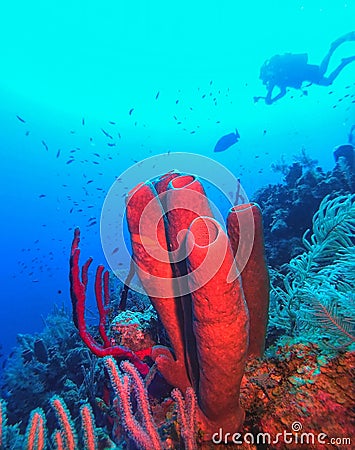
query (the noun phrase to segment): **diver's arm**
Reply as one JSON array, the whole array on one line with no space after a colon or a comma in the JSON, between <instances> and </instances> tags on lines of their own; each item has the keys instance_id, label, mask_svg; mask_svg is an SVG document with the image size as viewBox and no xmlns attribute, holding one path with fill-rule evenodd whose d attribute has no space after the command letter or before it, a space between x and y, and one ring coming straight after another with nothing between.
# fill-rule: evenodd
<instances>
[{"instance_id":1,"label":"diver's arm","mask_svg":"<svg viewBox=\"0 0 355 450\"><path fill-rule=\"evenodd\" d=\"M268 90L267 95L265 99L265 103L267 104L271 104L286 95L286 88L283 86L278 86L280 90L279 94L277 94L273 99L272 96L272 92L275 86L275 85L268 87Z\"/></svg>"}]
</instances>

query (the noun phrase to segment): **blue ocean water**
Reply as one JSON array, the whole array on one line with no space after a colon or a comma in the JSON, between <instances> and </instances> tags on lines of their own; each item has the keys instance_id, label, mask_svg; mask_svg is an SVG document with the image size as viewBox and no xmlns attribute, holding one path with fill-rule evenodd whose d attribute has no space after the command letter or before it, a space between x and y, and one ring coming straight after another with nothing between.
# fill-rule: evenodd
<instances>
[{"instance_id":1,"label":"blue ocean water","mask_svg":"<svg viewBox=\"0 0 355 450\"><path fill-rule=\"evenodd\" d=\"M281 175L273 172L269 166L284 155L288 162L304 148L325 170L334 167L333 148L347 141L348 132L355 121L355 62L346 67L330 87L311 85L306 94L294 89L273 105L253 101L253 97L266 95L265 88L259 78L260 66L271 56L288 52L308 54L309 64L319 64L334 40L354 29L355 1L276 1L271 6L261 1L243 4L231 1L216 3L183 1L174 4L158 1L152 5L146 2L70 2L65 0L56 5L42 1L29 3L21 0L2 7L0 32L2 45L0 80L1 224L0 244L2 249L1 280L0 344L4 353L10 352L18 333L33 333L42 329L43 319L55 304L70 307L68 273L68 259L74 226L80 226L82 234L82 260L93 255L96 264L105 263L100 241L99 224L101 209L110 186L122 172L145 158L168 152L191 152L214 159L229 169L241 182L249 196L264 184L280 181ZM240 134L239 142L223 152L213 153L216 142L224 135L234 132L237 127ZM346 42L336 50L330 64L330 71L345 57L355 55L355 42Z\"/></svg>"}]
</instances>

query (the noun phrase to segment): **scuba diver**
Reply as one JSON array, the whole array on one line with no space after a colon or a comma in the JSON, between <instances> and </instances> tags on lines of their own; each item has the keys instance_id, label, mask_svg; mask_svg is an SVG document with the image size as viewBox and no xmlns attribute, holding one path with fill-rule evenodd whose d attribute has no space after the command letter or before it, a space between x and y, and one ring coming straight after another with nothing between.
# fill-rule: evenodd
<instances>
[{"instance_id":1,"label":"scuba diver","mask_svg":"<svg viewBox=\"0 0 355 450\"><path fill-rule=\"evenodd\" d=\"M263 64L260 71L260 78L267 89L267 93L266 97L254 97L254 102L258 102L260 99L264 99L266 104L271 104L284 96L289 88L301 89L304 82L308 82L308 85L315 84L322 86L328 86L332 84L335 79L343 69L347 65L355 60L355 56L342 59L338 67L327 77L325 76L329 63L331 57L336 49L343 43L347 41L355 41L355 31L352 31L339 38L332 43L328 52L319 66L308 64L308 53L300 54L287 53L282 55L275 55ZM273 99L272 95L273 91L276 86L280 91Z\"/></svg>"}]
</instances>

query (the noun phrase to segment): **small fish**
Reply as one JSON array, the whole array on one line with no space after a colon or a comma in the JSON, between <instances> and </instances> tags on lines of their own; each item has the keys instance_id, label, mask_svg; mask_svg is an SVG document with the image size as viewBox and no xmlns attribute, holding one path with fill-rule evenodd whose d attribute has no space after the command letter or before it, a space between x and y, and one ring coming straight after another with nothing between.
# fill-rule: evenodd
<instances>
[{"instance_id":1,"label":"small fish","mask_svg":"<svg viewBox=\"0 0 355 450\"><path fill-rule=\"evenodd\" d=\"M113 121L109 121L108 123L112 125L115 125L117 123Z\"/></svg>"},{"instance_id":2,"label":"small fish","mask_svg":"<svg viewBox=\"0 0 355 450\"><path fill-rule=\"evenodd\" d=\"M157 100L160 94L160 92L158 91L155 97L156 101Z\"/></svg>"},{"instance_id":3,"label":"small fish","mask_svg":"<svg viewBox=\"0 0 355 450\"><path fill-rule=\"evenodd\" d=\"M44 140L41 141L43 146L45 147L46 151L48 151L48 146Z\"/></svg>"},{"instance_id":4,"label":"small fish","mask_svg":"<svg viewBox=\"0 0 355 450\"><path fill-rule=\"evenodd\" d=\"M46 197L46 194L41 194L40 193L39 198L43 198Z\"/></svg>"},{"instance_id":5,"label":"small fish","mask_svg":"<svg viewBox=\"0 0 355 450\"><path fill-rule=\"evenodd\" d=\"M17 115L16 114L17 119L23 123L26 123L26 121L21 117Z\"/></svg>"},{"instance_id":6,"label":"small fish","mask_svg":"<svg viewBox=\"0 0 355 450\"><path fill-rule=\"evenodd\" d=\"M61 151L59 148L56 156L56 158L59 158L60 154L60 150Z\"/></svg>"},{"instance_id":7,"label":"small fish","mask_svg":"<svg viewBox=\"0 0 355 450\"><path fill-rule=\"evenodd\" d=\"M129 115L132 115L132 113L134 110L134 108L131 108L129 112Z\"/></svg>"},{"instance_id":8,"label":"small fish","mask_svg":"<svg viewBox=\"0 0 355 450\"><path fill-rule=\"evenodd\" d=\"M106 136L111 139L113 139L113 137L107 132L103 129L101 127L101 130L105 136Z\"/></svg>"},{"instance_id":9,"label":"small fish","mask_svg":"<svg viewBox=\"0 0 355 450\"><path fill-rule=\"evenodd\" d=\"M214 152L220 152L224 151L236 143L237 143L240 137L238 130L236 129L235 133L231 133L223 136L218 140L214 148Z\"/></svg>"},{"instance_id":10,"label":"small fish","mask_svg":"<svg viewBox=\"0 0 355 450\"><path fill-rule=\"evenodd\" d=\"M74 159L69 159L66 163L66 164L70 164L74 161L76 160Z\"/></svg>"},{"instance_id":11,"label":"small fish","mask_svg":"<svg viewBox=\"0 0 355 450\"><path fill-rule=\"evenodd\" d=\"M85 118L82 118L82 126L86 125L85 124Z\"/></svg>"}]
</instances>

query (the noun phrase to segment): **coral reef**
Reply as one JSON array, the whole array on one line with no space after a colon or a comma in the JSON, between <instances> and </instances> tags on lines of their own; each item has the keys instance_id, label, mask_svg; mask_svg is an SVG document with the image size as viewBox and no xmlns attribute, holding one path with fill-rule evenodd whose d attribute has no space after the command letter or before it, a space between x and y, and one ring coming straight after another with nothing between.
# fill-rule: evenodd
<instances>
[{"instance_id":1,"label":"coral reef","mask_svg":"<svg viewBox=\"0 0 355 450\"><path fill-rule=\"evenodd\" d=\"M212 443L200 443L199 448L206 450L212 450L217 448L230 449L254 450L262 448L273 450L316 450L328 448L342 449L351 446L355 425L355 415L353 409L355 393L353 380L354 376L355 352L338 352L330 356L314 344L299 344L279 348L274 357L263 360L248 360L241 388L241 402L247 413L242 433L235 432L233 436L226 436L222 430L216 430Z\"/></svg>"},{"instance_id":2,"label":"coral reef","mask_svg":"<svg viewBox=\"0 0 355 450\"><path fill-rule=\"evenodd\" d=\"M264 224L265 251L268 262L272 267L279 267L303 251L302 237L306 230L312 227L312 217L317 210L323 198L329 194L333 198L355 192L355 172L347 163L344 157L339 157L333 170L326 172L316 165L316 161L311 159L304 151L289 166L284 159L272 167L283 174L283 182L275 185L269 185L258 190L253 197L253 201L260 205L262 211Z\"/></svg>"},{"instance_id":3,"label":"coral reef","mask_svg":"<svg viewBox=\"0 0 355 450\"><path fill-rule=\"evenodd\" d=\"M2 397L7 401L7 415L9 424L19 423L22 432L32 410L38 406L47 407L49 400L55 393L61 395L73 413L77 414L83 398L88 398L92 400L97 396L102 396L100 382L103 378L101 374L100 364L92 355L81 341L69 316L64 309L56 309L46 318L44 331L36 335L18 335L19 343L12 355L8 359L3 372Z\"/></svg>"},{"instance_id":4,"label":"coral reef","mask_svg":"<svg viewBox=\"0 0 355 450\"><path fill-rule=\"evenodd\" d=\"M338 444L342 438L353 438L355 423L355 416L353 410L355 391L353 382L354 374L355 352L341 352L332 357L322 351L314 344L298 344L288 347L279 348L275 357L262 362L252 361L248 364L246 371L246 382L242 385L241 397L243 405L248 412L245 425L244 434L250 432L255 437L260 433L267 433L271 438L270 449L303 449L307 450L324 448L331 438L339 438ZM310 435L301 437L303 432ZM332 448L343 448L336 445Z\"/></svg>"},{"instance_id":5,"label":"coral reef","mask_svg":"<svg viewBox=\"0 0 355 450\"><path fill-rule=\"evenodd\" d=\"M241 387L241 403L247 412L242 432L235 431L232 435L225 436L222 430L216 429L212 442L201 441L194 427L191 400L186 397L182 403L180 394L176 392L158 402L152 398L142 380L133 381L131 372L135 370L133 366L124 369L128 376L119 373L114 367L113 382L123 383L118 394L121 408L125 408L121 414L129 414L132 427L142 413L142 407L135 413L130 409L127 383L139 383L133 387L145 405L147 417L141 424L145 433L145 420L153 421L151 426L158 428L156 438L165 449L198 448L206 450L218 448L231 449L255 450L259 448L267 448L271 450L287 449L316 450L323 448L344 448L351 445L355 423L353 407L355 396L354 383L355 352L345 351L329 353L323 351L315 344L298 344L290 346L279 347L274 357L263 359L250 359L247 364ZM6 412L2 401L2 414L0 420L3 442L7 448L22 449L26 437L6 424ZM116 445L99 429L93 423L91 436L99 442L98 448L137 448L131 446L128 439L122 440L116 430ZM82 410L80 424L70 426L72 430L77 430L81 440L85 438ZM115 413L114 419L119 425L120 417ZM63 410L71 423L69 411ZM121 396L126 398L126 407L122 403ZM86 425L90 431L90 422ZM191 430L194 437L191 442ZM53 439L57 433L54 429ZM135 377L140 377L136 371ZM44 448L54 448L48 445Z\"/></svg>"},{"instance_id":6,"label":"coral reef","mask_svg":"<svg viewBox=\"0 0 355 450\"><path fill-rule=\"evenodd\" d=\"M109 438L101 433L101 430L96 428L92 408L88 403L83 403L80 408L80 425L78 424L78 433L69 411L63 399L59 396L55 395L50 400L51 407L56 417L55 426L59 425L59 429L55 427L51 436L49 436L46 415L43 409L38 407L32 411L24 435L17 431L14 435L14 427L8 426L7 421L5 403L0 400L0 449L6 449L18 450L26 448L28 450L62 449L75 450L79 448L86 450L95 450L102 449L117 448Z\"/></svg>"},{"instance_id":7,"label":"coral reef","mask_svg":"<svg viewBox=\"0 0 355 450\"><path fill-rule=\"evenodd\" d=\"M155 311L151 305L145 312L136 312L128 310L119 312L114 318L110 324L109 335L113 341L122 346L129 348L135 353L153 347L156 343L152 337L152 332L158 319Z\"/></svg>"},{"instance_id":8,"label":"coral reef","mask_svg":"<svg viewBox=\"0 0 355 450\"><path fill-rule=\"evenodd\" d=\"M229 212L226 233L211 215L203 189L194 177L173 172L151 182L141 184L128 195L127 214L136 270L155 308L149 305L148 297L131 292L127 285L120 283L100 266L96 273L95 290L99 316L99 327L92 327L85 315L88 260L79 274L79 230L74 233L70 270L74 325L64 309L57 309L46 319L44 331L35 335L19 335L17 347L5 365L0 404L0 448L99 448L145 448L181 449L239 448L244 449L297 449L344 448L353 436L355 417L352 409L355 397L353 381L355 364L353 318L354 312L354 195L341 196L335 193L321 201L321 192L338 183L339 193L344 191L346 165L340 155L331 182L304 153L290 169L284 166L287 185L300 194L299 212L311 205L319 210L308 219L313 225L312 235L301 235L309 226L298 218L297 254L281 271L271 270L272 289L268 343L264 356L265 333L268 310L268 274L264 260L261 214L257 205L238 205ZM267 217L273 214L273 230L265 230L269 247L295 213L281 186L264 189ZM151 257L158 237L161 248L175 252L160 265ZM282 244L274 252L275 262L287 257L290 247L281 253ZM172 284L172 280L193 274L186 284ZM252 227L245 226L244 214L250 214ZM152 234L151 220L158 225L158 235ZM239 273L241 277L226 281L228 275ZM151 201L150 213L145 218L143 212ZM208 262L200 273L196 270L204 260ZM313 183L311 196L305 191ZM185 258L178 252L189 249ZM153 274L159 281L155 287ZM251 239L253 246L244 246Z\"/></svg>"}]
</instances>

